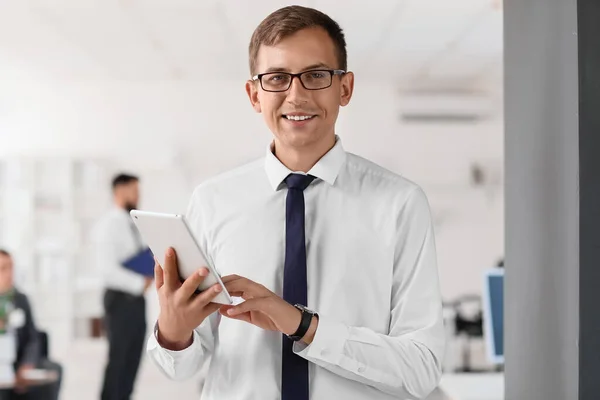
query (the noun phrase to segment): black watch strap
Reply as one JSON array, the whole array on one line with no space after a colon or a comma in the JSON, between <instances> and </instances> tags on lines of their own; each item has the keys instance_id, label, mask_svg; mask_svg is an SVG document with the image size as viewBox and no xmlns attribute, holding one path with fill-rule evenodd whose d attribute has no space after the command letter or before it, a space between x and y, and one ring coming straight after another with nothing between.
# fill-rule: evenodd
<instances>
[{"instance_id":1,"label":"black watch strap","mask_svg":"<svg viewBox=\"0 0 600 400\"><path fill-rule=\"evenodd\" d=\"M298 341L302 339L309 329L312 321L313 313L305 309L296 306L302 313L301 317L301 321L299 326L297 330L291 335L287 337L293 341Z\"/></svg>"}]
</instances>

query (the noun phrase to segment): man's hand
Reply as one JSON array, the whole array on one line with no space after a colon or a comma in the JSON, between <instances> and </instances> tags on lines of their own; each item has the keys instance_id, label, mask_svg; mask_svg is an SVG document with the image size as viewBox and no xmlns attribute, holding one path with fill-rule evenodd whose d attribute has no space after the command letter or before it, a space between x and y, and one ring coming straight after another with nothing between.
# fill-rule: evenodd
<instances>
[{"instance_id":1,"label":"man's hand","mask_svg":"<svg viewBox=\"0 0 600 400\"><path fill-rule=\"evenodd\" d=\"M15 385L14 390L18 393L24 393L27 388L27 381L24 376L27 371L34 369L35 366L32 364L22 364L17 370L15 378Z\"/></svg>"},{"instance_id":2,"label":"man's hand","mask_svg":"<svg viewBox=\"0 0 600 400\"><path fill-rule=\"evenodd\" d=\"M187 348L192 342L192 332L208 316L219 309L221 305L210 302L222 291L221 287L217 284L197 295L195 293L196 289L209 273L208 269L204 267L186 279L182 285L179 276L176 257L174 249L169 249L166 253L163 269L157 262L155 266L155 279L160 305L160 312L158 320L158 339L161 345L170 350L181 350Z\"/></svg>"},{"instance_id":3,"label":"man's hand","mask_svg":"<svg viewBox=\"0 0 600 400\"><path fill-rule=\"evenodd\" d=\"M231 296L241 297L246 301L236 306L221 306L219 311L222 316L247 322L266 330L278 331L288 335L295 333L300 324L302 312L263 286L246 278L235 275L230 275L222 278L223 283ZM313 322L303 341L310 343L316 329L316 319L313 317Z\"/></svg>"}]
</instances>

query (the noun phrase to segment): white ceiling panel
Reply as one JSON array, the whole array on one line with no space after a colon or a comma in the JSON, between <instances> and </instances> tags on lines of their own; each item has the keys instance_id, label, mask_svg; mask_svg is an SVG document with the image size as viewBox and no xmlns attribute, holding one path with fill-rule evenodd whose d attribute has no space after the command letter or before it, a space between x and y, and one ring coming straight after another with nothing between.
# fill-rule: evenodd
<instances>
[{"instance_id":1,"label":"white ceiling panel","mask_svg":"<svg viewBox=\"0 0 600 400\"><path fill-rule=\"evenodd\" d=\"M271 13L280 8L290 5L289 1L281 0L263 0L257 1L235 0L223 0L219 2L219 6L227 17L230 23L230 26L234 28L239 43L247 47L250 41L251 36L255 29L260 23L265 18ZM306 0L294 2L295 4L307 6L313 6L314 1Z\"/></svg>"},{"instance_id":2,"label":"white ceiling panel","mask_svg":"<svg viewBox=\"0 0 600 400\"><path fill-rule=\"evenodd\" d=\"M243 79L247 78L247 48L252 32L268 14L290 3L282 0L0 0L0 44L1 72L10 71L11 76L49 75L63 79L162 80ZM494 6L494 0L350 0L340 3L333 0L305 0L297 3L322 10L340 23L346 34L349 56L349 68L357 73L357 80L373 81L392 80L396 85L407 86L414 82L424 85L433 85L450 80L463 82L480 81L490 75L501 76L502 44L502 12Z\"/></svg>"},{"instance_id":3,"label":"white ceiling panel","mask_svg":"<svg viewBox=\"0 0 600 400\"><path fill-rule=\"evenodd\" d=\"M483 9L481 5L477 7L460 7L456 5L465 1L437 2L437 6L431 6L432 0L411 0L404 10L391 32L383 50L399 53L406 52L441 51L453 41L458 40L464 32L470 29L470 25L476 23ZM467 0L470 4L472 0Z\"/></svg>"},{"instance_id":4,"label":"white ceiling panel","mask_svg":"<svg viewBox=\"0 0 600 400\"><path fill-rule=\"evenodd\" d=\"M372 52L385 41L395 19L398 18L407 0L382 0L367 2L363 0L346 0L343 7L330 0L316 0L316 8L325 13L338 22L344 31L348 49L349 67L357 68L364 64L364 59L373 56Z\"/></svg>"},{"instance_id":5,"label":"white ceiling panel","mask_svg":"<svg viewBox=\"0 0 600 400\"><path fill-rule=\"evenodd\" d=\"M126 6L130 6L142 9L153 9L184 10L208 10L213 8L220 0L120 0L121 3Z\"/></svg>"},{"instance_id":6,"label":"white ceiling panel","mask_svg":"<svg viewBox=\"0 0 600 400\"><path fill-rule=\"evenodd\" d=\"M64 8L40 8L36 10L38 14L42 18L60 34L67 38L75 46L93 56L96 61L112 72L114 77L118 79L141 79L162 78L168 76L169 70L166 63L137 22L135 16L128 15L127 11L116 5L105 4L101 6L73 10Z\"/></svg>"},{"instance_id":7,"label":"white ceiling panel","mask_svg":"<svg viewBox=\"0 0 600 400\"><path fill-rule=\"evenodd\" d=\"M158 51L163 54L180 79L188 77L201 78L206 74L213 75L226 67L229 72L229 65L223 61L236 52L244 53L244 49L233 46L235 41L222 18L214 12L210 13L191 9L184 12L180 10L151 11L147 10L141 11L144 28L151 39L156 45Z\"/></svg>"},{"instance_id":8,"label":"white ceiling panel","mask_svg":"<svg viewBox=\"0 0 600 400\"><path fill-rule=\"evenodd\" d=\"M19 13L28 12L30 9L29 5L25 2L17 1L0 1L0 20L7 20L11 18L15 13Z\"/></svg>"},{"instance_id":9,"label":"white ceiling panel","mask_svg":"<svg viewBox=\"0 0 600 400\"><path fill-rule=\"evenodd\" d=\"M397 83L403 86L431 86L430 83L446 86L460 85L470 80L485 65L489 64L491 60L502 56L502 21L497 18L498 12L494 10L492 1L470 0L459 0L450 2L431 0L409 0L398 20L397 24L391 32L388 40L371 60L372 64L377 66L390 65L396 66ZM485 42L490 43L490 47L485 47ZM476 50L482 44L484 48Z\"/></svg>"},{"instance_id":10,"label":"white ceiling panel","mask_svg":"<svg viewBox=\"0 0 600 400\"><path fill-rule=\"evenodd\" d=\"M414 76L415 72L427 61L431 54L427 52L404 53L400 59L397 55L390 56L386 58L386 54L379 54L375 57L368 60L368 63L361 64L355 71L358 76L374 81L387 81L394 85L402 83Z\"/></svg>"},{"instance_id":11,"label":"white ceiling panel","mask_svg":"<svg viewBox=\"0 0 600 400\"><path fill-rule=\"evenodd\" d=\"M502 54L503 50L503 14L499 11L490 9L485 11L471 29L456 46L456 51L472 55L496 56Z\"/></svg>"},{"instance_id":12,"label":"white ceiling panel","mask_svg":"<svg viewBox=\"0 0 600 400\"><path fill-rule=\"evenodd\" d=\"M97 8L103 5L110 4L114 4L119 0L76 0L78 1L70 0L34 0L24 1L14 0L14 2L20 2L26 4L32 8L40 8L38 7L46 8L50 7L53 8L72 9L76 9ZM12 0L7 0L8 3Z\"/></svg>"},{"instance_id":13,"label":"white ceiling panel","mask_svg":"<svg viewBox=\"0 0 600 400\"><path fill-rule=\"evenodd\" d=\"M1 79L31 79L55 77L67 79L84 77L107 78L109 73L99 65L88 53L77 48L66 38L58 33L41 18L29 10L12 8L10 12L0 12L0 58L4 72Z\"/></svg>"},{"instance_id":14,"label":"white ceiling panel","mask_svg":"<svg viewBox=\"0 0 600 400\"><path fill-rule=\"evenodd\" d=\"M458 38L450 43L445 49L433 55L433 57L416 72L420 77L465 79L476 76L483 68L502 61L503 44L502 29L502 15L490 7L481 11L475 20L471 21Z\"/></svg>"}]
</instances>

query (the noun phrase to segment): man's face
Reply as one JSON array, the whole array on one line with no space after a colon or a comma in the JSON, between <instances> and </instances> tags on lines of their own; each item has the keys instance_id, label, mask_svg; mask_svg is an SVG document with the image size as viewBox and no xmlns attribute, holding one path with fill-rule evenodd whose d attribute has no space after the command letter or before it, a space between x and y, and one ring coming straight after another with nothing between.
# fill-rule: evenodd
<instances>
[{"instance_id":1,"label":"man's face","mask_svg":"<svg viewBox=\"0 0 600 400\"><path fill-rule=\"evenodd\" d=\"M353 74L349 73L341 76L333 76L331 87L320 90L308 90L304 88L298 78L294 78L290 88L284 92L269 92L262 90L259 82L247 81L246 89L254 109L262 114L267 125L275 136L277 144L290 148L314 147L326 141L332 141L335 134L334 128L340 107L349 104L353 88ZM321 28L308 28L297 32L273 46L261 46L256 60L257 74L275 71L298 73L314 69L339 69L334 43L325 30ZM307 121L295 121L285 118L290 115L311 116Z\"/></svg>"},{"instance_id":2,"label":"man's face","mask_svg":"<svg viewBox=\"0 0 600 400\"><path fill-rule=\"evenodd\" d=\"M3 293L13 288L13 268L12 261L11 257L1 254L0 255L0 293Z\"/></svg>"},{"instance_id":3,"label":"man's face","mask_svg":"<svg viewBox=\"0 0 600 400\"><path fill-rule=\"evenodd\" d=\"M124 184L117 187L115 194L122 203L128 211L138 208L139 198L139 184L136 180L127 184Z\"/></svg>"}]
</instances>

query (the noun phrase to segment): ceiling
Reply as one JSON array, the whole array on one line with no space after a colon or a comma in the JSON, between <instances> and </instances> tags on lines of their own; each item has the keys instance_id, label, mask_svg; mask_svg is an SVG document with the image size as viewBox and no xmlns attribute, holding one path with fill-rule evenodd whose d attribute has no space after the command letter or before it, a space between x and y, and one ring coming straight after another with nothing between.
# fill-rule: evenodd
<instances>
[{"instance_id":1,"label":"ceiling","mask_svg":"<svg viewBox=\"0 0 600 400\"><path fill-rule=\"evenodd\" d=\"M289 3L273 0L248 1L244 0L1 0L0 5L0 80L43 78L72 81L138 81L244 79L248 76L247 64L247 45L254 28L270 12ZM340 2L333 0L313 0L297 2L322 10L338 21L346 33L349 56L349 68L359 74L362 80L387 81L403 90L500 90L502 75L502 11L496 0L347 0Z\"/></svg>"}]
</instances>

